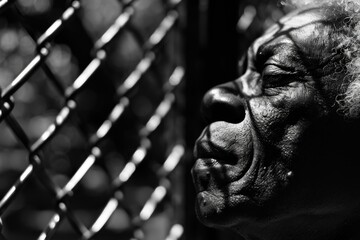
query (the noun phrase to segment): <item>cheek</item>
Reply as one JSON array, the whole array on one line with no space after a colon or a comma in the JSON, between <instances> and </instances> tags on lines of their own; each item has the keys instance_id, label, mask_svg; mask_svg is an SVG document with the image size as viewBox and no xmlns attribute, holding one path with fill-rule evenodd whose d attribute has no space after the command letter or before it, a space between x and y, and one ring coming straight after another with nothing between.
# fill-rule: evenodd
<instances>
[{"instance_id":1,"label":"cheek","mask_svg":"<svg viewBox=\"0 0 360 240\"><path fill-rule=\"evenodd\" d=\"M249 102L249 109L254 126L258 131L260 140L272 143L278 143L287 139L296 140L304 129L303 128L325 113L321 100L313 89L302 84L298 84L296 87L292 87L284 91L272 96L267 96L251 99Z\"/></svg>"},{"instance_id":2,"label":"cheek","mask_svg":"<svg viewBox=\"0 0 360 240\"><path fill-rule=\"evenodd\" d=\"M274 106L268 99L262 98L255 99L251 99L249 102L249 113L252 125L256 135L260 142L272 142L276 139L278 139L281 137L284 126L284 122L288 115L288 112L283 109L274 107Z\"/></svg>"},{"instance_id":3,"label":"cheek","mask_svg":"<svg viewBox=\"0 0 360 240\"><path fill-rule=\"evenodd\" d=\"M291 172L293 163L301 153L300 150L303 143L306 131L324 112L321 102L316 100L317 96L315 91L300 87L291 91L286 91L274 96L263 97L250 100L249 105L249 111L256 138L261 147L254 151L260 151L263 157L260 170L258 177L259 179L258 184L263 186L258 186L258 188L265 188L271 193L280 185L287 185L287 174Z\"/></svg>"},{"instance_id":4,"label":"cheek","mask_svg":"<svg viewBox=\"0 0 360 240\"><path fill-rule=\"evenodd\" d=\"M254 134L253 139L258 142L255 155L260 156L257 178L253 187L256 196L259 202L266 202L273 197L278 195L280 191L288 186L291 177L292 165L299 153L299 148L304 134L313 121L321 115L321 105L318 104L314 92L301 88L291 91L285 91L275 96L266 96L250 99L248 110Z\"/></svg>"},{"instance_id":5,"label":"cheek","mask_svg":"<svg viewBox=\"0 0 360 240\"><path fill-rule=\"evenodd\" d=\"M288 118L292 118L298 116L299 118L308 119L312 120L319 117L322 113L324 109L324 100L320 96L319 91L315 88L314 84L306 83L300 83L296 82L290 87L286 90L275 96L268 97L267 99L274 108L280 111L288 113Z\"/></svg>"}]
</instances>

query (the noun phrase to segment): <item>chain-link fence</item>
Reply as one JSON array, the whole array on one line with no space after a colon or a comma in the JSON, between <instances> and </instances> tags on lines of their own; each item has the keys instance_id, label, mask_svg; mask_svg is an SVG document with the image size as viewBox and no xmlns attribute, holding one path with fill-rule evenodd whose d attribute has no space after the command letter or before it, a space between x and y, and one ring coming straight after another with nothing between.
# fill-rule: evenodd
<instances>
[{"instance_id":1,"label":"chain-link fence","mask_svg":"<svg viewBox=\"0 0 360 240\"><path fill-rule=\"evenodd\" d=\"M228 233L204 227L197 221L194 210L194 196L190 174L191 162L191 148L204 126L199 111L202 96L211 86L235 79L239 73L239 60L253 40L284 14L276 0L259 1L169 0L0 0L0 220L1 238L10 239L189 239L238 239Z\"/></svg>"},{"instance_id":2,"label":"chain-link fence","mask_svg":"<svg viewBox=\"0 0 360 240\"><path fill-rule=\"evenodd\" d=\"M183 190L181 162L184 152L182 109L184 105L183 88L184 71L181 53L181 0L65 1L22 1L2 0L0 4L1 18L0 22L1 76L0 131L1 135L0 168L1 173L0 194L1 237L8 239L94 239L179 239L183 232Z\"/></svg>"}]
</instances>

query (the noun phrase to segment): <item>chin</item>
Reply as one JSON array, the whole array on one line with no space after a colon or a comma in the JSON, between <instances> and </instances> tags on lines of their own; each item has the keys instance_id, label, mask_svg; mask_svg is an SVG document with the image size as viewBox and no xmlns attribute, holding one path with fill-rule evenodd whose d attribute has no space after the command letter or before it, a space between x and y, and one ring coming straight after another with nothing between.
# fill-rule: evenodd
<instances>
[{"instance_id":1,"label":"chin","mask_svg":"<svg viewBox=\"0 0 360 240\"><path fill-rule=\"evenodd\" d=\"M250 198L243 195L233 196L227 196L223 193L215 193L207 191L203 191L198 193L196 197L196 213L199 220L205 225L209 227L224 228L239 227L239 225L247 224L247 223L252 221L258 217L259 208Z\"/></svg>"}]
</instances>

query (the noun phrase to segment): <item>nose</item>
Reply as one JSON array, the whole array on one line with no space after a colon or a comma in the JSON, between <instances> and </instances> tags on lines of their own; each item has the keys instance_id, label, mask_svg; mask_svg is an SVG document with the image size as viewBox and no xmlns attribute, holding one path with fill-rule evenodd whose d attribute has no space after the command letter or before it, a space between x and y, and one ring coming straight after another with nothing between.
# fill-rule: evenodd
<instances>
[{"instance_id":1,"label":"nose","mask_svg":"<svg viewBox=\"0 0 360 240\"><path fill-rule=\"evenodd\" d=\"M204 95L201 107L201 111L204 118L207 123L218 121L225 121L231 123L238 123L242 121L245 117L245 105L244 100L239 95L239 90L237 87L235 82L230 82L223 84L219 85L211 89Z\"/></svg>"}]
</instances>

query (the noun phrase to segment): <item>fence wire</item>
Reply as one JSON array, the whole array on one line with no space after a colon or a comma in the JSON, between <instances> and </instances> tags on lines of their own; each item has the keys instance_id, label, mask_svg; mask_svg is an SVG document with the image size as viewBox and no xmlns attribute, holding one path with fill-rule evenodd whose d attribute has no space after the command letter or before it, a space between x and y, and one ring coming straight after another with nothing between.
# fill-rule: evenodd
<instances>
[{"instance_id":1,"label":"fence wire","mask_svg":"<svg viewBox=\"0 0 360 240\"><path fill-rule=\"evenodd\" d=\"M172 176L178 170L185 152L181 136L174 134L178 138L172 140L164 152L165 158L146 165L154 168L156 185L140 210L136 215L131 210L123 187L128 184L143 162L148 159L149 151L154 148L153 137L157 131L182 131L170 121L178 121L179 87L183 82L185 72L179 57L172 61L170 74L156 90L161 97L155 109L132 134L138 138L138 146L131 149L132 153L115 176L108 174L110 190L105 203L95 219L90 224L77 216L75 208L72 204L74 198L82 193L76 190L85 177L96 164L103 164L105 154L108 149L105 143L114 135L119 134L118 127L131 104L135 95L139 94L137 87L152 67L159 67L158 57L164 52L164 45L175 49L180 41L174 32L178 31L181 0L162 1L165 11L164 17L146 41L141 46L141 59L127 76L113 85L113 104L99 123L89 131L87 117L82 116L79 107L82 103L78 98L87 88L95 74L107 63L109 53L113 51L112 46L124 29L133 31L132 20L137 13L136 0L118 1L122 12L100 37L94 41L91 53L93 57L70 85L66 86L46 61L54 48L58 36L73 18L77 17L82 8L88 2L75 0L71 2L58 18L41 34L37 35L20 19L25 15L17 5L17 1L3 0L0 4L0 13L10 12L17 15L21 26L36 44L36 54L12 81L1 91L0 114L0 123L10 130L27 152L28 164L10 188L5 192L0 201L0 227L5 238L6 236L6 214L24 189L30 186L26 183L34 176L50 195L53 202L50 220L38 236L38 240L53 239L65 218L77 235L77 239L90 239L102 232L109 220L118 209L124 209L129 215L130 223L122 232L130 232L130 239L147 239L142 228L164 201L174 204L173 196L178 197L178 185ZM47 82L56 90L62 104L52 123L34 140L14 114L17 102L16 94L30 82L40 68L45 73ZM47 169L46 149L68 122L74 123L86 142L86 148L82 150L80 163L63 186L53 180L52 172ZM181 238L183 230L181 217L175 214L168 230L167 240L173 240ZM96 78L95 86L102 86L108 80ZM176 129L159 129L161 124L169 124Z\"/></svg>"}]
</instances>

